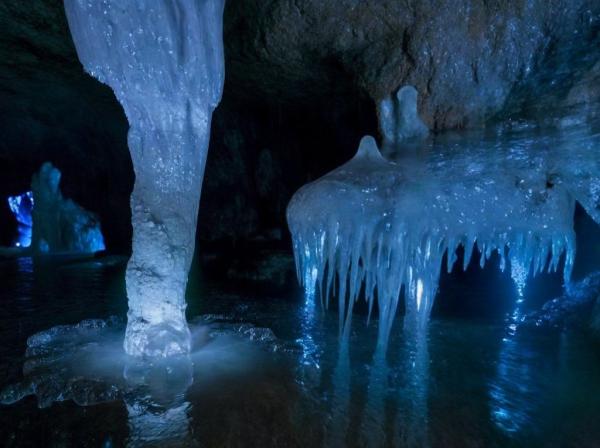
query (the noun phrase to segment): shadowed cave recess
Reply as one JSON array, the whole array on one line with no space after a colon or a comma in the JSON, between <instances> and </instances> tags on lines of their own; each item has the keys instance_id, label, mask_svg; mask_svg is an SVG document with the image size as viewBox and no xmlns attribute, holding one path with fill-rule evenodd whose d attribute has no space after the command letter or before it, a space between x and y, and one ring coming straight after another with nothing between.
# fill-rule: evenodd
<instances>
[{"instance_id":1,"label":"shadowed cave recess","mask_svg":"<svg viewBox=\"0 0 600 448\"><path fill-rule=\"evenodd\" d=\"M464 0L455 12L451 1L436 9L426 3L365 5L354 2L300 2L298 8L287 2L244 1L227 1L224 14L225 82L223 97L214 114L198 232L199 241L231 243L267 233L286 234L285 208L292 193L309 180L319 177L353 156L362 135L378 136L377 103L404 84L414 85L419 93L419 113L429 128L437 131L478 127L496 116L519 118L523 110L542 109L537 95L528 88L528 82L549 95L564 98L579 79L595 75L592 68L583 64L571 68L568 58L577 60L597 35L597 5L586 1L552 2L537 9L534 2L501 2L484 6ZM126 253L130 250L129 197L133 184L133 172L126 142L127 121L111 90L83 72L74 49L61 1L33 2L6 1L0 11L4 31L2 35L2 141L0 145L2 197L28 190L32 174L47 160L63 172L62 188L65 195L100 216L109 252ZM3 200L0 241L7 246L16 230L7 205ZM561 79L550 79L546 65L567 68ZM597 93L585 91L580 96Z\"/></svg>"},{"instance_id":2,"label":"shadowed cave recess","mask_svg":"<svg viewBox=\"0 0 600 448\"><path fill-rule=\"evenodd\" d=\"M154 446L251 446L380 446L517 446L548 443L553 422L563 421L557 440L593 447L600 434L583 416L600 411L597 355L600 338L600 4L595 0L484 1L162 0L151 6L140 1L6 0L0 4L0 252L0 281L5 280L0 336L1 355L0 402L10 411L0 418L0 435L15 446L41 443L20 428L32 424L43 431L55 424L51 445ZM40 223L64 219L99 238L85 256L40 248ZM85 429L106 405L105 427L96 435L63 426L80 418ZM43 173L48 173L58 202L37 203ZM32 252L13 248L26 222L30 239L33 220ZM8 198L23 197L25 217L18 221ZM204 420L231 430L228 436L202 425ZM76 212L55 213L60 201ZM60 231L56 241L76 239ZM159 37L154 48L144 36Z\"/></svg>"}]
</instances>

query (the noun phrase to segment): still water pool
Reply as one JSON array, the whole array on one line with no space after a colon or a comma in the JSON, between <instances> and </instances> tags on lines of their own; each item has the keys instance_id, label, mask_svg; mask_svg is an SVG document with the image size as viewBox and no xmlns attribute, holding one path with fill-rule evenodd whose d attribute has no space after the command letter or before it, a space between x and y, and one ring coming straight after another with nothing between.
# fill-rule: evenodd
<instances>
[{"instance_id":1,"label":"still water pool","mask_svg":"<svg viewBox=\"0 0 600 448\"><path fill-rule=\"evenodd\" d=\"M28 257L0 261L0 387L24 381L36 384L38 396L51 395L57 402L40 409L34 395L0 409L0 443L4 446L415 446L449 447L532 446L600 446L600 350L579 330L523 328L513 334L506 331L504 314L514 299L510 287L489 288L482 282L457 279L442 284L429 331L419 335L406 334L396 322L387 349L376 349L377 321L368 325L361 310L354 316L349 344L340 344L336 310L322 311L317 300L306 299L293 281L278 287L238 284L192 270L188 298L188 316L197 341L191 358L149 370L133 365L119 353L126 309L123 260L107 258L89 261L56 258L35 261ZM117 315L116 324L100 337L90 336L80 345L66 342L58 349L48 348L25 356L28 336L58 325L71 325L90 318L106 318ZM473 304L493 300L498 312L483 314L473 305L470 314L450 312L453 299ZM88 406L75 405L65 389L65 377L70 385L84 385L77 399ZM91 394L88 380L95 375L111 386ZM539 282L549 284L557 280L548 276ZM550 287L543 294L555 293Z\"/></svg>"}]
</instances>

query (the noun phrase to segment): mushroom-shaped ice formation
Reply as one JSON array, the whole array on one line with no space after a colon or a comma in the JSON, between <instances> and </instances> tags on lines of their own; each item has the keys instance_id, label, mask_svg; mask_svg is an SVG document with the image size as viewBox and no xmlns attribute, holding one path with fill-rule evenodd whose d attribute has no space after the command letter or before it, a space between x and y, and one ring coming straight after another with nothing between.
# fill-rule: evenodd
<instances>
[{"instance_id":1,"label":"mushroom-shaped ice formation","mask_svg":"<svg viewBox=\"0 0 600 448\"><path fill-rule=\"evenodd\" d=\"M460 140L460 147L452 140L405 154L393 162L382 157L373 138L366 136L362 141L355 157L332 172L300 189L292 198L287 211L288 224L292 234L299 279L309 292L319 285L323 297L328 303L332 290L338 297L341 329L348 335L351 310L362 289L371 310L376 297L378 304L380 341L386 342L403 287L405 288L406 304L405 325L416 329L426 327L437 290L443 256L447 252L447 269L451 270L457 259L456 251L459 246L464 246L464 268L468 265L476 245L480 253L482 267L494 250L499 252L501 270L510 263L512 276L521 288L530 272L535 274L544 269L557 269L561 256L565 253L564 276L569 279L575 251L573 220L575 198L553 171L566 165L557 162L556 150L524 147L528 143L517 139L500 144L495 140L477 138Z\"/></svg>"}]
</instances>

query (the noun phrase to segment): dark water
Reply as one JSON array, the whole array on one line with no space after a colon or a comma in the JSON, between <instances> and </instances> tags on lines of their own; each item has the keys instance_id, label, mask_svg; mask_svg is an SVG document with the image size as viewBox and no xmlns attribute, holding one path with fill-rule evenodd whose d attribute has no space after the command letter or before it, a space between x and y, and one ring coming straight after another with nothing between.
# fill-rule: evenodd
<instances>
[{"instance_id":1,"label":"dark water","mask_svg":"<svg viewBox=\"0 0 600 448\"><path fill-rule=\"evenodd\" d=\"M376 322L368 326L362 312L354 316L349 345L339 345L336 311L322 312L315 300L306 300L294 283L281 287L237 285L227 281L210 280L196 269L191 275L189 294L189 319L210 313L228 324L246 323L271 329L278 338L266 345L232 342L206 346L194 360L193 377L180 391L183 398L174 404L165 399L160 410L147 406L126 399L83 407L66 400L41 410L32 396L12 405L0 407L0 445L5 446L306 446L422 446L444 447L487 446L600 446L600 349L577 330L521 329L511 336L506 333L503 313L514 306L515 297L509 283L489 270L474 280L468 277L442 282L437 308L427 334L406 335L397 321L386 353L376 350ZM0 387L21 380L27 336L59 324L73 324L90 317L124 316L126 309L123 262L77 262L58 258L34 263L28 258L0 261ZM530 288L541 296L556 293L556 278L547 275ZM460 301L473 304L488 301L495 312L480 313L475 305L464 311L447 304Z\"/></svg>"}]
</instances>

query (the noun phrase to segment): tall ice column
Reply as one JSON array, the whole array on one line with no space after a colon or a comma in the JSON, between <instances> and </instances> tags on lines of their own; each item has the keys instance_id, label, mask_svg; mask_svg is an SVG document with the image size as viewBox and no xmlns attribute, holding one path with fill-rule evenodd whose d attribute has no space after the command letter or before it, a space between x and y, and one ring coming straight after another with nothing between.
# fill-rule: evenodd
<instances>
[{"instance_id":1,"label":"tall ice column","mask_svg":"<svg viewBox=\"0 0 600 448\"><path fill-rule=\"evenodd\" d=\"M223 0L65 0L65 8L71 32L79 58L87 72L112 88L125 111L130 125L128 142L136 176L131 202L133 231L133 252L127 268L126 279L129 303L128 322L124 346L128 354L139 356L166 356L189 352L190 336L185 317L185 292L188 273L193 254L199 201L209 139L212 112L221 98L224 75L222 32Z\"/></svg>"}]
</instances>

